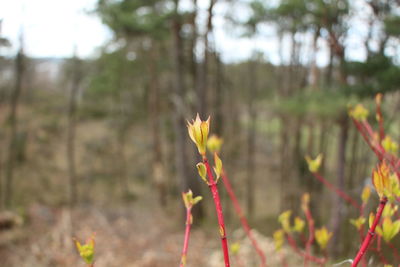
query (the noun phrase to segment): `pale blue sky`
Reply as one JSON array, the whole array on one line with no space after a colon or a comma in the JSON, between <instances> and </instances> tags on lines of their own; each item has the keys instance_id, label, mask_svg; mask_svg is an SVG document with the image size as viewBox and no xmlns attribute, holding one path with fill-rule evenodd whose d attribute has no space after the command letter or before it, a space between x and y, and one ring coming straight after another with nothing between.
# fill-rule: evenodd
<instances>
[{"instance_id":1,"label":"pale blue sky","mask_svg":"<svg viewBox=\"0 0 400 267\"><path fill-rule=\"evenodd\" d=\"M77 46L79 56L95 56L96 47L100 46L113 36L95 15L90 15L86 12L92 10L97 0L0 0L0 16L3 20L2 35L13 42L13 49L2 48L1 54L10 54L14 53L18 44L18 36L21 25L24 25L25 50L28 55L36 57L68 57L72 55L74 42ZM223 61L236 61L247 58L255 48L264 53L267 59L274 63L280 63L278 54L279 48L273 27L261 27L262 37L252 38L238 38L225 24L223 17L228 8L233 8L233 4L227 4L222 1L216 5L215 15L215 41L217 50L222 54ZM349 45L348 54L354 59L362 59L365 55L360 47L362 43L360 37L365 31L361 26L356 28L362 32L349 38ZM320 51L318 58L319 64L323 65L327 60L326 52L326 44L323 40L319 43ZM204 15L208 0L200 0L200 7ZM239 6L235 6L235 14L245 14L246 10ZM283 44L284 55L289 49L290 43L287 39ZM183 2L182 8L190 8L190 4ZM301 52L306 58L309 52L305 50ZM202 15L200 11L200 21Z\"/></svg>"},{"instance_id":2,"label":"pale blue sky","mask_svg":"<svg viewBox=\"0 0 400 267\"><path fill-rule=\"evenodd\" d=\"M77 43L79 54L85 56L92 54L95 48L100 45L111 36L110 34L97 17L93 15L86 14L85 10L90 11L94 6L97 0L0 0L0 18L3 18L2 35L10 39L15 47L18 46L18 36L20 31L21 23L23 26L26 52L31 56L46 57L63 57L72 55L74 41Z\"/></svg>"}]
</instances>

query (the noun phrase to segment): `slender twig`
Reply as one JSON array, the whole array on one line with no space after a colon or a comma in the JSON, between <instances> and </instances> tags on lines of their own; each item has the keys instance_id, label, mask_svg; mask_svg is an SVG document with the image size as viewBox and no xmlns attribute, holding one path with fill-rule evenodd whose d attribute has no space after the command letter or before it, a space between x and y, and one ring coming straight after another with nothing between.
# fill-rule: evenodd
<instances>
[{"instance_id":1,"label":"slender twig","mask_svg":"<svg viewBox=\"0 0 400 267\"><path fill-rule=\"evenodd\" d=\"M395 247L392 243L388 242L388 244L387 242L388 246L392 249L394 257L395 257L398 262L400 262L400 256L398 250L399 249Z\"/></svg>"},{"instance_id":2,"label":"slender twig","mask_svg":"<svg viewBox=\"0 0 400 267\"><path fill-rule=\"evenodd\" d=\"M379 207L374 220L359 250L352 264L352 267L356 267L367 250L370 243L375 234L375 229L379 222L382 215L383 210L388 200L387 197L383 197L380 201Z\"/></svg>"},{"instance_id":3,"label":"slender twig","mask_svg":"<svg viewBox=\"0 0 400 267\"><path fill-rule=\"evenodd\" d=\"M219 229L221 238L221 242L223 251L225 266L226 267L230 267L228 246L226 233L224 219L219 195L216 182L215 182L208 160L206 156L203 156L203 162L206 167L208 179L209 180L208 184L213 197L214 202L217 214L217 217L219 225Z\"/></svg>"},{"instance_id":4,"label":"slender twig","mask_svg":"<svg viewBox=\"0 0 400 267\"><path fill-rule=\"evenodd\" d=\"M315 233L314 225L314 221L309 208L307 207L304 211L308 225L309 235L308 239L306 243L306 253L307 255L311 255L311 247L314 240L314 231ZM305 267L308 266L308 259L306 256L304 260L304 265Z\"/></svg>"},{"instance_id":5,"label":"slender twig","mask_svg":"<svg viewBox=\"0 0 400 267\"><path fill-rule=\"evenodd\" d=\"M298 247L295 241L291 236L290 234L286 234L286 238L287 238L289 244L295 252L299 255L304 258L306 258L310 261L314 262L318 264L325 264L326 262L326 258L319 258L306 253L298 248Z\"/></svg>"},{"instance_id":6,"label":"slender twig","mask_svg":"<svg viewBox=\"0 0 400 267\"><path fill-rule=\"evenodd\" d=\"M341 190L339 189L329 182L321 175L317 172L313 172L314 177L316 178L322 183L335 193L340 197L350 204L355 208L361 212L362 209L360 205L351 197Z\"/></svg>"},{"instance_id":7,"label":"slender twig","mask_svg":"<svg viewBox=\"0 0 400 267\"><path fill-rule=\"evenodd\" d=\"M281 258L282 266L284 267L288 267L288 264L284 253L281 252L280 254Z\"/></svg>"},{"instance_id":8,"label":"slender twig","mask_svg":"<svg viewBox=\"0 0 400 267\"><path fill-rule=\"evenodd\" d=\"M186 223L185 232L184 243L182 251L181 258L180 267L184 267L186 264L186 262L188 247L190 235L190 231L192 222L191 207L187 207L186 210Z\"/></svg>"},{"instance_id":9,"label":"slender twig","mask_svg":"<svg viewBox=\"0 0 400 267\"><path fill-rule=\"evenodd\" d=\"M393 170L397 175L397 176L400 181L400 170L399 172L400 164L400 160L395 157L389 153L386 152L384 148L380 144L375 141L374 140L374 134L371 127L369 123L365 121L361 122L353 118L353 122L357 129L360 133L365 141L378 158L378 159L381 163L385 158L388 161L391 166Z\"/></svg>"},{"instance_id":10,"label":"slender twig","mask_svg":"<svg viewBox=\"0 0 400 267\"><path fill-rule=\"evenodd\" d=\"M376 108L376 113L379 125L379 141L382 142L382 141L385 137L384 122L382 114L381 105L382 94L378 93L375 98Z\"/></svg>"},{"instance_id":11,"label":"slender twig","mask_svg":"<svg viewBox=\"0 0 400 267\"><path fill-rule=\"evenodd\" d=\"M267 266L266 261L266 257L264 253L259 246L258 242L257 242L252 233L248 223L247 219L242 211L241 207L232 187L227 175L226 174L225 170L222 170L222 174L221 175L224 185L233 204L235 211L239 218L243 228L246 234L250 240L254 248L258 254L261 260L261 265L259 266L265 267Z\"/></svg>"}]
</instances>

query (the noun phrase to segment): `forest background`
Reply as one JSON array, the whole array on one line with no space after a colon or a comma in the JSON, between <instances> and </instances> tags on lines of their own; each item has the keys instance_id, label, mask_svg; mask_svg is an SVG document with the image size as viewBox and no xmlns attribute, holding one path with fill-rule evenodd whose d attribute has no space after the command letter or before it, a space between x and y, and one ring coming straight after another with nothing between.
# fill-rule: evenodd
<instances>
[{"instance_id":1,"label":"forest background","mask_svg":"<svg viewBox=\"0 0 400 267\"><path fill-rule=\"evenodd\" d=\"M211 266L206 256L217 249L212 203L194 168L199 159L187 133L187 121L199 114L203 120L211 115L211 132L223 137L224 165L253 228L269 245L273 232L279 227L277 216L288 209L299 212L299 199L304 192L311 193L311 207L317 224L326 224L334 234L329 249L336 260L352 257L359 244L351 235L355 230L348 220L357 216L343 201L316 181L309 172L304 156L325 155L320 172L341 190L357 199L366 184L371 184L370 175L377 161L348 117L348 107L362 101L371 110L375 93L384 93L385 129L395 140L399 140L400 130L396 115L400 108L400 3L395 0L283 0L279 1L99 0L90 15L99 17L113 37L100 46L95 57L80 57L77 52L69 58L36 58L25 52L26 43L22 29L19 40L12 42L0 34L1 51L17 51L15 56L4 52L0 58L0 191L2 211L19 226L0 226L0 262L6 266L76 266L77 254L73 249L72 236L83 238L97 232L98 266L170 266L178 263L184 223L181 193L189 188L205 199L194 208L195 232L189 252L193 266ZM224 50L225 42L215 37L216 22L237 42L245 38L250 57L233 60ZM220 188L232 242L240 241L243 235L226 193ZM273 49L259 39L265 37L275 44ZM80 50L76 42L74 51Z\"/></svg>"}]
</instances>

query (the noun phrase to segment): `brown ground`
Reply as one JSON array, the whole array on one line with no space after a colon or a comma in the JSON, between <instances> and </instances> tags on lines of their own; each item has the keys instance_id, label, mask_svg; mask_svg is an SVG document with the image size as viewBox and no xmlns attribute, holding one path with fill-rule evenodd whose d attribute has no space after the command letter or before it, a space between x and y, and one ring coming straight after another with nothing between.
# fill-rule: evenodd
<instances>
[{"instance_id":1,"label":"brown ground","mask_svg":"<svg viewBox=\"0 0 400 267\"><path fill-rule=\"evenodd\" d=\"M79 258L73 245L72 235L83 241L94 232L96 233L96 267L124 266L139 267L178 266L183 239L183 223L182 228L176 223L179 219L178 212L167 211L157 207L150 209L144 199L136 201L129 206L115 208L83 207L75 208L71 213L67 208L61 209L52 209L45 206L35 205L31 206L28 213L28 219L23 226L18 227L14 230L0 232L0 266L11 267L86 266ZM217 230L198 227L193 229L189 245L188 267L203 266L218 267L223 265ZM230 243L240 242L239 255L231 255L232 261L232 266L258 266L258 258L241 230L228 229ZM268 258L269 266L280 266L280 257L274 250L272 240L254 232ZM71 234L71 218L73 218L75 227L75 234ZM289 266L298 265L293 263Z\"/></svg>"}]
</instances>

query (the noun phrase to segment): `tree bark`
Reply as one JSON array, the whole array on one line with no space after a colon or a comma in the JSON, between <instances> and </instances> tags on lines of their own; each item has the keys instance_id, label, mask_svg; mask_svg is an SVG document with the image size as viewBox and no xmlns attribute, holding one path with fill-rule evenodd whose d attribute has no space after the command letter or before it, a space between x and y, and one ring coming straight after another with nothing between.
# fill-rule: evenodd
<instances>
[{"instance_id":1,"label":"tree bark","mask_svg":"<svg viewBox=\"0 0 400 267\"><path fill-rule=\"evenodd\" d=\"M11 94L10 105L11 105L10 110L9 118L10 130L10 138L8 150L8 157L5 176L5 183L3 195L3 207L8 208L12 206L13 191L14 169L16 161L17 140L18 128L18 108L21 94L23 86L23 81L25 74L25 70L24 53L22 47L22 41L21 43L21 47L16 57L15 62L15 84L14 89Z\"/></svg>"},{"instance_id":2,"label":"tree bark","mask_svg":"<svg viewBox=\"0 0 400 267\"><path fill-rule=\"evenodd\" d=\"M181 28L181 24L180 17L178 12L179 0L175 0L175 14L173 18L171 31L173 38L173 51L174 73L173 102L174 108L173 121L173 125L175 137L175 156L174 154L176 171L178 179L179 190L182 192L186 192L189 188L193 191L194 195L201 195L201 192L199 184L199 179L195 179L194 172L190 172L187 164L190 159L188 156L187 144L188 136L186 124L184 117L183 97L185 96L183 67L184 63L183 56L183 41L180 34ZM203 210L200 202L193 210L193 215L197 218L203 218ZM183 214L185 210L183 209Z\"/></svg>"},{"instance_id":3,"label":"tree bark","mask_svg":"<svg viewBox=\"0 0 400 267\"><path fill-rule=\"evenodd\" d=\"M208 96L209 86L208 75L209 55L210 51L209 42L209 36L213 30L213 9L217 0L211 0L208 9L207 28L203 38L204 38L204 55L203 61L199 70L198 88L199 108L199 112L202 117L208 116L207 111L208 113Z\"/></svg>"},{"instance_id":4,"label":"tree bark","mask_svg":"<svg viewBox=\"0 0 400 267\"><path fill-rule=\"evenodd\" d=\"M196 56L196 49L198 37L197 26L196 22L197 18L197 0L192 0L193 8L193 12L190 17L191 33L190 44L190 67L189 67L192 80L192 86L194 90L198 88L198 66ZM196 108L198 108L197 105Z\"/></svg>"},{"instance_id":5,"label":"tree bark","mask_svg":"<svg viewBox=\"0 0 400 267\"><path fill-rule=\"evenodd\" d=\"M319 70L317 64L318 43L318 39L320 34L320 28L318 28L314 34L313 41L313 46L312 44L313 49L312 56L312 60L310 68L310 86L315 89L318 87L319 79Z\"/></svg>"},{"instance_id":6,"label":"tree bark","mask_svg":"<svg viewBox=\"0 0 400 267\"><path fill-rule=\"evenodd\" d=\"M152 142L152 150L153 154L152 163L152 173L155 185L157 189L158 193L159 202L161 206L166 206L167 202L167 186L163 162L162 147L161 141L160 122L160 86L158 77L157 66L157 51L156 46L153 42L150 54L148 69L149 73L149 97L148 101L149 117L150 126L151 130Z\"/></svg>"},{"instance_id":7,"label":"tree bark","mask_svg":"<svg viewBox=\"0 0 400 267\"><path fill-rule=\"evenodd\" d=\"M339 123L340 130L339 133L338 161L337 166L337 171L336 186L339 190L344 191L345 179L346 147L347 149L348 131L348 117L347 112L341 115ZM343 212L343 201L336 193L333 197L331 215L330 214L331 220L330 224L333 232L331 251L333 255L338 256L340 251L341 230L340 232Z\"/></svg>"},{"instance_id":8,"label":"tree bark","mask_svg":"<svg viewBox=\"0 0 400 267\"><path fill-rule=\"evenodd\" d=\"M247 203L247 211L250 218L254 215L254 205L255 197L254 182L255 166L254 162L255 158L254 156L255 152L256 136L255 127L256 129L256 116L257 114L254 105L254 101L257 96L257 85L256 62L252 61L249 64L249 82L248 109L249 123L248 127L247 140L247 162L246 166L247 172L246 195Z\"/></svg>"},{"instance_id":9,"label":"tree bark","mask_svg":"<svg viewBox=\"0 0 400 267\"><path fill-rule=\"evenodd\" d=\"M222 87L223 79L223 64L220 59L218 52L214 52L215 64L216 64L215 85L215 90L214 113L214 131L216 135L222 136L224 127L223 126L224 119L223 118L223 85Z\"/></svg>"},{"instance_id":10,"label":"tree bark","mask_svg":"<svg viewBox=\"0 0 400 267\"><path fill-rule=\"evenodd\" d=\"M78 92L81 79L81 64L79 59L75 54L72 60L72 70L71 68L72 79L69 97L68 106L68 112L67 135L67 155L68 173L69 181L68 190L69 204L72 208L77 203L78 199L77 177L76 172L75 140L76 134L76 119L77 97Z\"/></svg>"}]
</instances>

